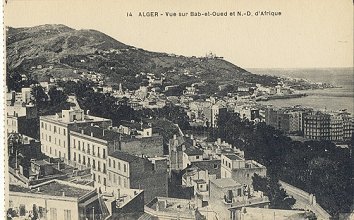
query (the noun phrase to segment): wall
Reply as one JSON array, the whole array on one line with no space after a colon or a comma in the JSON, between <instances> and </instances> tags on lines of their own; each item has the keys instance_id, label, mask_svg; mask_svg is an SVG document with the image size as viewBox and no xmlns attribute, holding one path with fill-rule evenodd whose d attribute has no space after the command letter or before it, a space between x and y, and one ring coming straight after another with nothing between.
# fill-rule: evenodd
<instances>
[{"instance_id":1,"label":"wall","mask_svg":"<svg viewBox=\"0 0 354 220\"><path fill-rule=\"evenodd\" d=\"M47 212L43 211L43 215L44 219L50 220L51 210L52 208L56 209L57 215L57 219L64 219L64 210L70 210L71 214L71 219L79 219L78 210L78 204L76 199L62 197L59 199L55 199L45 198L41 195L37 195L28 193L10 192L9 195L9 204L10 208L18 209L20 205L25 205L26 213L27 217L30 211L31 213L33 209L33 204L35 204L38 209L42 209L47 210Z\"/></svg>"},{"instance_id":2,"label":"wall","mask_svg":"<svg viewBox=\"0 0 354 220\"><path fill-rule=\"evenodd\" d=\"M149 202L154 198L158 196L163 197L167 197L168 193L168 178L167 165L167 161L159 161L158 167L156 166L146 159L142 160L136 161L130 164L130 188L139 188L144 190L144 197L145 203Z\"/></svg>"},{"instance_id":3,"label":"wall","mask_svg":"<svg viewBox=\"0 0 354 220\"><path fill-rule=\"evenodd\" d=\"M163 156L163 137L159 135L157 136L141 138L128 138L121 140L120 145L120 150L135 155L145 155L149 157L162 156Z\"/></svg>"}]
</instances>

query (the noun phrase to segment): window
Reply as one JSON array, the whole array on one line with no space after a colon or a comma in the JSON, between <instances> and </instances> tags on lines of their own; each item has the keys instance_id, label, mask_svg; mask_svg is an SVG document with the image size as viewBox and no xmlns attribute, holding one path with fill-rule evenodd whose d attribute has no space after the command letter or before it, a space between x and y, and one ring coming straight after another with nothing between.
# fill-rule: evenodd
<instances>
[{"instance_id":1,"label":"window","mask_svg":"<svg viewBox=\"0 0 354 220\"><path fill-rule=\"evenodd\" d=\"M114 176L113 182L116 183L117 181L117 177L115 173Z\"/></svg>"},{"instance_id":2,"label":"window","mask_svg":"<svg viewBox=\"0 0 354 220\"><path fill-rule=\"evenodd\" d=\"M85 152L85 150L84 141L82 144L82 151Z\"/></svg>"},{"instance_id":3,"label":"window","mask_svg":"<svg viewBox=\"0 0 354 220\"><path fill-rule=\"evenodd\" d=\"M121 183L121 176L119 176L118 180L118 184L120 187Z\"/></svg>"},{"instance_id":4,"label":"window","mask_svg":"<svg viewBox=\"0 0 354 220\"><path fill-rule=\"evenodd\" d=\"M20 216L25 216L26 215L26 211L25 206L26 205L20 204L19 208L19 212Z\"/></svg>"},{"instance_id":5,"label":"window","mask_svg":"<svg viewBox=\"0 0 354 220\"><path fill-rule=\"evenodd\" d=\"M121 170L121 165L119 161L118 164L118 170Z\"/></svg>"},{"instance_id":6,"label":"window","mask_svg":"<svg viewBox=\"0 0 354 220\"><path fill-rule=\"evenodd\" d=\"M92 155L95 156L95 147L96 146L92 145Z\"/></svg>"},{"instance_id":7,"label":"window","mask_svg":"<svg viewBox=\"0 0 354 220\"><path fill-rule=\"evenodd\" d=\"M78 141L78 150L81 150L80 141Z\"/></svg>"},{"instance_id":8,"label":"window","mask_svg":"<svg viewBox=\"0 0 354 220\"><path fill-rule=\"evenodd\" d=\"M57 129L55 125L54 127L54 133L58 132L57 131Z\"/></svg>"},{"instance_id":9,"label":"window","mask_svg":"<svg viewBox=\"0 0 354 220\"><path fill-rule=\"evenodd\" d=\"M97 156L100 157L100 147L98 147L97 150Z\"/></svg>"},{"instance_id":10,"label":"window","mask_svg":"<svg viewBox=\"0 0 354 220\"><path fill-rule=\"evenodd\" d=\"M47 124L45 122L44 126L45 124L45 130L47 130Z\"/></svg>"},{"instance_id":11,"label":"window","mask_svg":"<svg viewBox=\"0 0 354 220\"><path fill-rule=\"evenodd\" d=\"M57 220L57 212L56 208L50 208L50 219L53 220Z\"/></svg>"},{"instance_id":12,"label":"window","mask_svg":"<svg viewBox=\"0 0 354 220\"><path fill-rule=\"evenodd\" d=\"M108 180L111 181L111 173L109 171L108 176Z\"/></svg>"},{"instance_id":13,"label":"window","mask_svg":"<svg viewBox=\"0 0 354 220\"><path fill-rule=\"evenodd\" d=\"M45 127L44 126L43 122L41 122L41 128Z\"/></svg>"},{"instance_id":14,"label":"window","mask_svg":"<svg viewBox=\"0 0 354 220\"><path fill-rule=\"evenodd\" d=\"M196 156L196 159L199 159L199 156Z\"/></svg>"},{"instance_id":15,"label":"window","mask_svg":"<svg viewBox=\"0 0 354 220\"><path fill-rule=\"evenodd\" d=\"M87 144L87 153L90 154L90 144Z\"/></svg>"},{"instance_id":16,"label":"window","mask_svg":"<svg viewBox=\"0 0 354 220\"><path fill-rule=\"evenodd\" d=\"M94 172L93 175L93 180L96 181L96 176Z\"/></svg>"},{"instance_id":17,"label":"window","mask_svg":"<svg viewBox=\"0 0 354 220\"><path fill-rule=\"evenodd\" d=\"M109 157L108 164L110 168L111 166L111 159Z\"/></svg>"},{"instance_id":18,"label":"window","mask_svg":"<svg viewBox=\"0 0 354 220\"><path fill-rule=\"evenodd\" d=\"M113 160L113 168L117 167L116 166L115 160Z\"/></svg>"},{"instance_id":19,"label":"window","mask_svg":"<svg viewBox=\"0 0 354 220\"><path fill-rule=\"evenodd\" d=\"M103 163L103 173L106 173L106 165L107 164Z\"/></svg>"},{"instance_id":20,"label":"window","mask_svg":"<svg viewBox=\"0 0 354 220\"><path fill-rule=\"evenodd\" d=\"M83 156L83 165L86 165L85 156Z\"/></svg>"},{"instance_id":21,"label":"window","mask_svg":"<svg viewBox=\"0 0 354 220\"><path fill-rule=\"evenodd\" d=\"M82 155L78 154L78 163L81 163L81 156Z\"/></svg>"},{"instance_id":22,"label":"window","mask_svg":"<svg viewBox=\"0 0 354 220\"><path fill-rule=\"evenodd\" d=\"M49 134L49 142L51 142L51 136Z\"/></svg>"},{"instance_id":23,"label":"window","mask_svg":"<svg viewBox=\"0 0 354 220\"><path fill-rule=\"evenodd\" d=\"M98 183L101 183L101 179L99 174L98 177Z\"/></svg>"},{"instance_id":24,"label":"window","mask_svg":"<svg viewBox=\"0 0 354 220\"><path fill-rule=\"evenodd\" d=\"M103 157L105 160L106 156L106 149L103 149Z\"/></svg>"},{"instance_id":25,"label":"window","mask_svg":"<svg viewBox=\"0 0 354 220\"><path fill-rule=\"evenodd\" d=\"M63 134L65 137L66 133L66 129L63 129Z\"/></svg>"},{"instance_id":26,"label":"window","mask_svg":"<svg viewBox=\"0 0 354 220\"><path fill-rule=\"evenodd\" d=\"M75 149L76 147L76 139L73 139L73 145Z\"/></svg>"},{"instance_id":27,"label":"window","mask_svg":"<svg viewBox=\"0 0 354 220\"><path fill-rule=\"evenodd\" d=\"M95 160L93 158L92 165L93 169L97 169L96 168Z\"/></svg>"},{"instance_id":28,"label":"window","mask_svg":"<svg viewBox=\"0 0 354 220\"><path fill-rule=\"evenodd\" d=\"M88 156L88 161L87 165L90 166L91 165L91 161L89 157Z\"/></svg>"},{"instance_id":29,"label":"window","mask_svg":"<svg viewBox=\"0 0 354 220\"><path fill-rule=\"evenodd\" d=\"M124 172L128 171L127 170L126 164L124 164Z\"/></svg>"},{"instance_id":30,"label":"window","mask_svg":"<svg viewBox=\"0 0 354 220\"><path fill-rule=\"evenodd\" d=\"M100 163L100 161L98 161L97 167L99 172L100 171L102 170L99 168L101 168Z\"/></svg>"},{"instance_id":31,"label":"window","mask_svg":"<svg viewBox=\"0 0 354 220\"><path fill-rule=\"evenodd\" d=\"M127 185L127 181L125 177L124 179L124 186L126 189Z\"/></svg>"},{"instance_id":32,"label":"window","mask_svg":"<svg viewBox=\"0 0 354 220\"><path fill-rule=\"evenodd\" d=\"M49 125L49 131L51 131L51 125Z\"/></svg>"},{"instance_id":33,"label":"window","mask_svg":"<svg viewBox=\"0 0 354 220\"><path fill-rule=\"evenodd\" d=\"M71 210L64 210L64 220L71 220Z\"/></svg>"}]
</instances>

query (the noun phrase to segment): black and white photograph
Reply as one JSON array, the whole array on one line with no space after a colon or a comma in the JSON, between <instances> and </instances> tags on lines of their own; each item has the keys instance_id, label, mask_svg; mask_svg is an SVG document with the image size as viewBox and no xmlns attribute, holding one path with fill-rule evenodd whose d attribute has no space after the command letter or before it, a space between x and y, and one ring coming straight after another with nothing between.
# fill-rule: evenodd
<instances>
[{"instance_id":1,"label":"black and white photograph","mask_svg":"<svg viewBox=\"0 0 354 220\"><path fill-rule=\"evenodd\" d=\"M131 0L8 0L3 2L3 108L3 168L4 190L2 219L13 220L354 220L354 86L353 43L353 1L349 0L192 0Z\"/></svg>"}]
</instances>

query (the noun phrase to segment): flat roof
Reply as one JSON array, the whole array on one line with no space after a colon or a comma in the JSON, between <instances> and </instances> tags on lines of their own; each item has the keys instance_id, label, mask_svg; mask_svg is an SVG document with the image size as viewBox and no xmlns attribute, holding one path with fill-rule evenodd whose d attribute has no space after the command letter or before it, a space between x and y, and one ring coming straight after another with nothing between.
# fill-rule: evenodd
<instances>
[{"instance_id":1,"label":"flat roof","mask_svg":"<svg viewBox=\"0 0 354 220\"><path fill-rule=\"evenodd\" d=\"M111 153L107 156L115 157L114 158L128 162L131 162L136 160L143 159L139 157L122 151L116 151Z\"/></svg>"},{"instance_id":2,"label":"flat roof","mask_svg":"<svg viewBox=\"0 0 354 220\"><path fill-rule=\"evenodd\" d=\"M58 196L73 197L78 198L83 196L92 191L94 189L90 190L86 189L79 187L80 186L75 187L71 184L66 184L60 183L56 181L52 181L42 185L36 186L33 188L27 188L15 185L10 185L10 191L14 192L31 193L41 195Z\"/></svg>"},{"instance_id":3,"label":"flat roof","mask_svg":"<svg viewBox=\"0 0 354 220\"><path fill-rule=\"evenodd\" d=\"M231 160L243 160L245 159L235 154L225 154L224 156L230 159Z\"/></svg>"},{"instance_id":4,"label":"flat roof","mask_svg":"<svg viewBox=\"0 0 354 220\"><path fill-rule=\"evenodd\" d=\"M97 126L93 126L89 125L90 126L75 127L71 131L79 133L82 135L88 136L89 139L91 137L96 138L107 141L120 140L123 136L123 135L117 132L112 130L108 130ZM92 133L92 137L91 135Z\"/></svg>"},{"instance_id":5,"label":"flat roof","mask_svg":"<svg viewBox=\"0 0 354 220\"><path fill-rule=\"evenodd\" d=\"M215 179L209 180L217 186L221 188L232 187L237 187L242 186L242 185L231 178L224 178L220 179Z\"/></svg>"},{"instance_id":6,"label":"flat roof","mask_svg":"<svg viewBox=\"0 0 354 220\"><path fill-rule=\"evenodd\" d=\"M57 113L57 115L52 115L40 116L40 119L43 120L51 121L66 124L75 124L95 122L104 121L111 121L111 119L103 118L90 115L84 115L84 119L80 121L81 120L79 120L68 122L63 121L62 115L61 113Z\"/></svg>"}]
</instances>

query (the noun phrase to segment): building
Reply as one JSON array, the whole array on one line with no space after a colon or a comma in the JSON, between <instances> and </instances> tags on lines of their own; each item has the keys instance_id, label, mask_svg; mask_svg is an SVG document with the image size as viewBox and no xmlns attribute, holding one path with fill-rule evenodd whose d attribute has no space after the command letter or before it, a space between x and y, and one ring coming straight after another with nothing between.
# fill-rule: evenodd
<instances>
[{"instance_id":1,"label":"building","mask_svg":"<svg viewBox=\"0 0 354 220\"><path fill-rule=\"evenodd\" d=\"M194 192L193 193L194 199L198 207L204 207L208 205L209 197L209 180L212 179L216 179L216 175L210 175L208 171L209 170L203 170L195 166L193 166L185 169L185 173L182 176L182 186L187 187L193 187Z\"/></svg>"},{"instance_id":2,"label":"building","mask_svg":"<svg viewBox=\"0 0 354 220\"><path fill-rule=\"evenodd\" d=\"M268 208L270 202L267 196L264 196L262 192L254 191L249 187L245 187L241 184L230 178L224 178L220 179L210 179L209 198L209 206L216 212L220 215L221 219L234 219L235 214L236 210L239 210L243 207L253 207Z\"/></svg>"},{"instance_id":3,"label":"building","mask_svg":"<svg viewBox=\"0 0 354 220\"><path fill-rule=\"evenodd\" d=\"M265 112L265 123L274 127L279 130L283 131L288 134L297 133L303 132L303 127L304 121L303 123L303 118L307 113L308 111L296 109L279 109L267 108Z\"/></svg>"},{"instance_id":4,"label":"building","mask_svg":"<svg viewBox=\"0 0 354 220\"><path fill-rule=\"evenodd\" d=\"M24 219L36 216L38 218L43 219L54 220L58 219L69 220L74 219L83 220L101 217L104 218L108 216L107 208L101 197L97 192L97 190L89 186L80 185L58 180L52 180L34 186L29 188L27 188L15 185L10 185L9 200L7 209L7 213L13 217L17 216Z\"/></svg>"},{"instance_id":5,"label":"building","mask_svg":"<svg viewBox=\"0 0 354 220\"><path fill-rule=\"evenodd\" d=\"M218 122L219 118L226 114L227 110L227 108L217 105L213 105L210 107L206 107L203 109L203 113L210 127L217 127Z\"/></svg>"},{"instance_id":6,"label":"building","mask_svg":"<svg viewBox=\"0 0 354 220\"><path fill-rule=\"evenodd\" d=\"M242 157L236 154L232 153L230 154L222 154L221 157L221 178L231 178L240 183L247 186L252 186L252 177L256 174L260 176L266 176L266 167L257 162L253 160L246 160Z\"/></svg>"},{"instance_id":7,"label":"building","mask_svg":"<svg viewBox=\"0 0 354 220\"><path fill-rule=\"evenodd\" d=\"M97 117L85 114L83 110L76 108L72 108L69 110L62 110L62 112L55 115L41 116L40 119L40 140L42 144L42 152L50 157L57 157L62 158L66 160L70 160L71 153L70 152L71 147L70 140L70 130L75 127L79 126L90 125L98 125L102 127L108 127L112 125L112 121L108 119Z\"/></svg>"},{"instance_id":8,"label":"building","mask_svg":"<svg viewBox=\"0 0 354 220\"><path fill-rule=\"evenodd\" d=\"M185 199L181 199L162 197L157 197L152 200L147 204L145 206L145 213L147 213L152 216L158 219L165 220L177 219L182 220L195 220L198 215L198 212L196 204L193 201Z\"/></svg>"},{"instance_id":9,"label":"building","mask_svg":"<svg viewBox=\"0 0 354 220\"><path fill-rule=\"evenodd\" d=\"M118 129L118 132L128 135L137 135L143 137L151 137L152 135L152 129L151 125L144 124L143 122L139 123L134 121L121 121L121 123Z\"/></svg>"},{"instance_id":10,"label":"building","mask_svg":"<svg viewBox=\"0 0 354 220\"><path fill-rule=\"evenodd\" d=\"M162 157L152 158L148 158L144 157L136 156L120 151L116 151L108 155L108 166L107 170L108 176L108 186L111 187L125 188L138 189L144 189L144 199L146 203L152 199L157 196L167 196L168 188L168 182L167 159Z\"/></svg>"},{"instance_id":11,"label":"building","mask_svg":"<svg viewBox=\"0 0 354 220\"><path fill-rule=\"evenodd\" d=\"M320 140L328 140L338 142L349 141L351 138L354 130L353 123L353 119L350 114L345 112L333 113L329 113L315 112L314 114L308 115L304 117L304 137L309 139Z\"/></svg>"}]
</instances>

